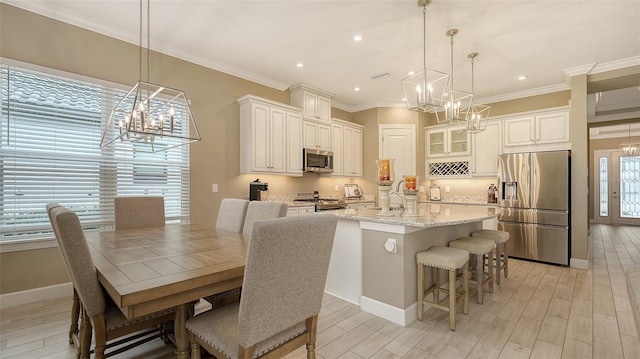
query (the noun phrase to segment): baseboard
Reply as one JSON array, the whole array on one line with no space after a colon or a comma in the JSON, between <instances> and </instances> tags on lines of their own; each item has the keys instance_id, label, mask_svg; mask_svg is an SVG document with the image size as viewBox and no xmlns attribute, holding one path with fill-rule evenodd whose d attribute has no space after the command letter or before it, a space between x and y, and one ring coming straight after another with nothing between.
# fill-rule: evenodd
<instances>
[{"instance_id":1,"label":"baseboard","mask_svg":"<svg viewBox=\"0 0 640 359\"><path fill-rule=\"evenodd\" d=\"M360 306L361 310L370 313L399 325L405 327L412 322L417 319L417 303L414 303L406 309L401 309L379 301L363 296L360 298Z\"/></svg>"},{"instance_id":2,"label":"baseboard","mask_svg":"<svg viewBox=\"0 0 640 359\"><path fill-rule=\"evenodd\" d=\"M574 258L570 258L570 267L573 268L588 270L589 268L589 261L587 260Z\"/></svg>"},{"instance_id":3,"label":"baseboard","mask_svg":"<svg viewBox=\"0 0 640 359\"><path fill-rule=\"evenodd\" d=\"M327 294L342 300L353 304L359 306L360 306L360 303L357 301L352 300L336 294L326 290L324 292Z\"/></svg>"},{"instance_id":4,"label":"baseboard","mask_svg":"<svg viewBox=\"0 0 640 359\"><path fill-rule=\"evenodd\" d=\"M37 302L45 300L66 297L71 297L73 292L73 287L71 282L50 286L32 289L18 292L14 292L0 295L0 309L4 309L15 306Z\"/></svg>"}]
</instances>

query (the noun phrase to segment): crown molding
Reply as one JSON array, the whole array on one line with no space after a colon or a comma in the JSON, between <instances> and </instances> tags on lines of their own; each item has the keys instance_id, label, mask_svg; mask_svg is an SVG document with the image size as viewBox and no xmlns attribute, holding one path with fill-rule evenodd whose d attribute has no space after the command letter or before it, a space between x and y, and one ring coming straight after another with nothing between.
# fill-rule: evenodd
<instances>
[{"instance_id":1,"label":"crown molding","mask_svg":"<svg viewBox=\"0 0 640 359\"><path fill-rule=\"evenodd\" d=\"M585 74L589 74L596 65L596 63L589 63L591 64L587 64L573 67L562 70L565 74L565 78L568 83L569 83L571 77Z\"/></svg>"},{"instance_id":2,"label":"crown molding","mask_svg":"<svg viewBox=\"0 0 640 359\"><path fill-rule=\"evenodd\" d=\"M610 71L621 69L634 66L640 66L640 56L634 56L628 58L617 60L612 61L595 65L589 74L593 74Z\"/></svg>"}]
</instances>

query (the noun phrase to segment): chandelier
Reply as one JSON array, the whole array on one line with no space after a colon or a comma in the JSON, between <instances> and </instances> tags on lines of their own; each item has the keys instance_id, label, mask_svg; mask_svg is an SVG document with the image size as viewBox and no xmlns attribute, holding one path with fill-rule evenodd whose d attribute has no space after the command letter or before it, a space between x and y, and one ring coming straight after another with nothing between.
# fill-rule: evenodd
<instances>
[{"instance_id":1,"label":"chandelier","mask_svg":"<svg viewBox=\"0 0 640 359\"><path fill-rule=\"evenodd\" d=\"M619 144L621 153L622 151L622 156L629 157L636 156L640 156L640 142L634 140L633 142L631 139L631 123L629 123L628 139L627 142L623 142Z\"/></svg>"},{"instance_id":2,"label":"chandelier","mask_svg":"<svg viewBox=\"0 0 640 359\"><path fill-rule=\"evenodd\" d=\"M116 94L117 103L112 110L102 136L100 147L112 146L117 149L132 150L143 152L160 152L201 140L188 100L184 92L170 87L149 83L150 53L150 44L149 40L150 26L149 16L150 10L149 0L147 0L147 81L142 81L142 62L143 44L142 40L143 26L143 4L140 0L140 35L139 58L139 80L120 100ZM195 136L190 136L191 129L195 132Z\"/></svg>"},{"instance_id":3,"label":"chandelier","mask_svg":"<svg viewBox=\"0 0 640 359\"><path fill-rule=\"evenodd\" d=\"M423 8L423 69L404 78L401 82L403 87L406 104L409 110L421 112L433 112L437 114L437 108L442 106L449 77L446 73L426 68L426 8L431 2L431 0L418 0L417 5Z\"/></svg>"},{"instance_id":4,"label":"chandelier","mask_svg":"<svg viewBox=\"0 0 640 359\"><path fill-rule=\"evenodd\" d=\"M475 103L473 101L465 114L464 112L462 117L457 121L459 130L461 132L474 134L485 130L491 109L491 106ZM467 57L471 59L471 87L472 93L475 93L474 84L474 61L478 54L478 53L469 53Z\"/></svg>"},{"instance_id":5,"label":"chandelier","mask_svg":"<svg viewBox=\"0 0 640 359\"><path fill-rule=\"evenodd\" d=\"M456 90L454 86L454 62L453 47L454 43L453 38L458 32L457 28L446 31L446 35L450 37L451 53L451 72L450 79L451 89L445 93L444 106L439 111L444 112L444 116L438 116L438 122L448 122L452 124L455 121L465 121L466 117L469 113L469 109L473 98L473 94L465 91Z\"/></svg>"}]
</instances>

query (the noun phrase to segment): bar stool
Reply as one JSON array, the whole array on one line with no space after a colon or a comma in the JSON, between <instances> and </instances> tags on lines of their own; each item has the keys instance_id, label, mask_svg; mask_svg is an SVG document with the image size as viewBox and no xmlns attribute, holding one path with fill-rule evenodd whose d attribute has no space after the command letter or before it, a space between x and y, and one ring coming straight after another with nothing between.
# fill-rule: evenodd
<instances>
[{"instance_id":1,"label":"bar stool","mask_svg":"<svg viewBox=\"0 0 640 359\"><path fill-rule=\"evenodd\" d=\"M493 294L493 256L495 244L494 241L484 238L479 238L463 237L456 240L449 242L449 247L457 248L467 250L471 255L475 256L475 266L469 269L470 275L469 283L476 283L478 295L478 303L483 304L483 287L485 283L489 283L489 292ZM487 259L487 271L485 271L485 259Z\"/></svg>"},{"instance_id":2,"label":"bar stool","mask_svg":"<svg viewBox=\"0 0 640 359\"><path fill-rule=\"evenodd\" d=\"M417 269L418 291L418 321L423 319L424 304L426 303L438 308L449 312L450 326L451 331L455 331L456 327L456 322L455 317L457 300L463 298L463 310L464 314L468 314L468 266L469 252L461 249L435 246L428 250L416 253ZM424 272L425 266L431 267L433 283L428 289L424 290ZM448 270L449 274L449 289L441 289L440 269ZM456 285L456 270L462 270L462 293L458 293ZM440 290L447 292L449 299L448 306L440 304L439 295ZM424 298L433 291L433 302Z\"/></svg>"},{"instance_id":3,"label":"bar stool","mask_svg":"<svg viewBox=\"0 0 640 359\"><path fill-rule=\"evenodd\" d=\"M496 254L495 258L496 262L495 268L496 282L500 286L500 272L504 271L504 277L508 278L508 242L510 237L508 232L504 231L484 229L472 232L472 237L480 237L489 239L494 241L496 245Z\"/></svg>"}]
</instances>

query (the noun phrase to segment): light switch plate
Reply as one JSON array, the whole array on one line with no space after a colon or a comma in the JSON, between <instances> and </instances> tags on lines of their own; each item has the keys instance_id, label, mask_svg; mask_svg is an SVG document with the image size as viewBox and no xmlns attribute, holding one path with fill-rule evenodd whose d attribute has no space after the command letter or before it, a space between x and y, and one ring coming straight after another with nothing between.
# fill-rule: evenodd
<instances>
[{"instance_id":1,"label":"light switch plate","mask_svg":"<svg viewBox=\"0 0 640 359\"><path fill-rule=\"evenodd\" d=\"M445 192L448 193L450 192L450 187L449 186L445 186Z\"/></svg>"},{"instance_id":2,"label":"light switch plate","mask_svg":"<svg viewBox=\"0 0 640 359\"><path fill-rule=\"evenodd\" d=\"M218 184L212 184L212 192L216 193L217 191L218 193Z\"/></svg>"}]
</instances>

